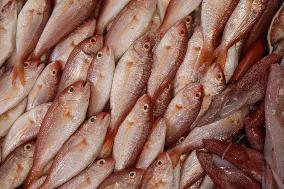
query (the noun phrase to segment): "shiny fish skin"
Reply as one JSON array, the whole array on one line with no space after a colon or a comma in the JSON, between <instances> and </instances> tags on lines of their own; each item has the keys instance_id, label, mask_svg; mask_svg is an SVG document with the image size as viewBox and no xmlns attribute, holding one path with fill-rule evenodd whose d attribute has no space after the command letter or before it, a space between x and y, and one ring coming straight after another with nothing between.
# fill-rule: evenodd
<instances>
[{"instance_id":1,"label":"shiny fish skin","mask_svg":"<svg viewBox=\"0 0 284 189\"><path fill-rule=\"evenodd\" d=\"M55 62L46 66L44 70L42 71L34 85L29 94L28 97L27 111L30 110L35 107L44 103L50 102L55 98L57 91L62 71L61 69L60 62Z\"/></svg>"},{"instance_id":2,"label":"shiny fish skin","mask_svg":"<svg viewBox=\"0 0 284 189\"><path fill-rule=\"evenodd\" d=\"M134 168L130 169L126 169L121 171L116 172L112 174L99 185L97 189L139 189L144 171L140 169Z\"/></svg>"},{"instance_id":3,"label":"shiny fish skin","mask_svg":"<svg viewBox=\"0 0 284 189\"><path fill-rule=\"evenodd\" d=\"M173 99L170 103L166 112L164 116L167 127L166 140L166 146L170 146L176 143L179 139L181 137L189 132L191 124L193 123L197 116L200 110L203 98L203 86L199 84L190 83L179 92Z\"/></svg>"},{"instance_id":4,"label":"shiny fish skin","mask_svg":"<svg viewBox=\"0 0 284 189\"><path fill-rule=\"evenodd\" d=\"M74 49L71 53L64 68L59 85L58 90L58 94L64 90L67 87L73 83L80 80L85 81L87 78L88 71L89 67L91 64L93 59L100 48L102 47L103 43L103 37L99 35L94 36L86 39L79 43Z\"/></svg>"},{"instance_id":5,"label":"shiny fish skin","mask_svg":"<svg viewBox=\"0 0 284 189\"><path fill-rule=\"evenodd\" d=\"M4 159L16 148L22 144L36 138L37 135L40 128L40 126L46 113L51 104L52 103L48 103L36 107L36 108L30 110L25 113L18 118L12 126L5 138L2 145L2 158Z\"/></svg>"},{"instance_id":6,"label":"shiny fish skin","mask_svg":"<svg viewBox=\"0 0 284 189\"><path fill-rule=\"evenodd\" d=\"M0 116L0 138L4 137L6 135L13 124L17 119L17 118L23 114L26 108L27 102L27 98L26 98L23 100L13 108L9 110L1 115Z\"/></svg>"},{"instance_id":7,"label":"shiny fish skin","mask_svg":"<svg viewBox=\"0 0 284 189\"><path fill-rule=\"evenodd\" d=\"M168 154L164 152L160 154L156 160L151 164L145 172L143 178L142 182L141 189L153 189L151 188L160 189L172 189L173 185L173 180L174 180L173 176L174 172L173 166L170 158Z\"/></svg>"},{"instance_id":8,"label":"shiny fish skin","mask_svg":"<svg viewBox=\"0 0 284 189\"><path fill-rule=\"evenodd\" d=\"M34 142L30 142L20 146L7 158L7 160L2 163L0 169L0 177L1 189L7 189L16 188L22 184L26 178L30 169L32 165L33 156L35 148L35 144Z\"/></svg>"},{"instance_id":9,"label":"shiny fish skin","mask_svg":"<svg viewBox=\"0 0 284 189\"><path fill-rule=\"evenodd\" d=\"M27 189L38 189L44 182L46 178L46 176L43 176L41 177L31 184Z\"/></svg>"},{"instance_id":10,"label":"shiny fish skin","mask_svg":"<svg viewBox=\"0 0 284 189\"><path fill-rule=\"evenodd\" d=\"M199 188L200 189L214 189L215 187L215 185L211 178L207 175L206 175L203 180Z\"/></svg>"},{"instance_id":11,"label":"shiny fish skin","mask_svg":"<svg viewBox=\"0 0 284 189\"><path fill-rule=\"evenodd\" d=\"M143 35L147 30L150 23L156 7L156 0L132 0L117 16L113 22L106 36L105 43L107 45L114 51L115 60L118 60L136 39Z\"/></svg>"},{"instance_id":12,"label":"shiny fish skin","mask_svg":"<svg viewBox=\"0 0 284 189\"><path fill-rule=\"evenodd\" d=\"M109 114L105 113L101 113L97 116L94 116L88 119L66 142L61 148L55 157L52 166L44 183L40 188L43 189L51 188L55 188L61 185L82 171L93 161L94 161L99 154L106 134L107 128L110 122L110 118Z\"/></svg>"},{"instance_id":13,"label":"shiny fish skin","mask_svg":"<svg viewBox=\"0 0 284 189\"><path fill-rule=\"evenodd\" d=\"M96 31L97 34L103 34L107 26L120 12L131 0L104 0L104 2L102 2L102 6L99 13L97 22Z\"/></svg>"},{"instance_id":14,"label":"shiny fish skin","mask_svg":"<svg viewBox=\"0 0 284 189\"><path fill-rule=\"evenodd\" d=\"M56 4L48 21L45 27L34 51L32 57L34 59L39 59L45 52L51 48L60 41L63 37L67 35L74 29L80 25L91 13L95 8L96 0L67 0L65 1L60 1Z\"/></svg>"},{"instance_id":15,"label":"shiny fish skin","mask_svg":"<svg viewBox=\"0 0 284 189\"><path fill-rule=\"evenodd\" d=\"M167 87L173 79L177 71L183 60L186 53L187 45L188 42L187 29L184 21L180 21L171 28L163 37L154 50L154 61L152 71L148 83L147 88L147 92L150 97L154 100L159 96L163 89Z\"/></svg>"},{"instance_id":16,"label":"shiny fish skin","mask_svg":"<svg viewBox=\"0 0 284 189\"><path fill-rule=\"evenodd\" d=\"M154 117L158 117L163 116L167 109L169 104L171 101L173 97L173 85L171 84L169 84L157 98L154 103L154 107L153 114Z\"/></svg>"},{"instance_id":17,"label":"shiny fish skin","mask_svg":"<svg viewBox=\"0 0 284 189\"><path fill-rule=\"evenodd\" d=\"M152 125L152 114L153 112L151 99L148 95L144 95L139 98L137 102L131 111L119 127L119 128L114 140L113 151L113 157L115 161L115 170L121 170L129 167L134 164L136 159L140 153L147 139L148 134Z\"/></svg>"},{"instance_id":18,"label":"shiny fish skin","mask_svg":"<svg viewBox=\"0 0 284 189\"><path fill-rule=\"evenodd\" d=\"M16 79L15 83L13 83L12 74L12 72L10 71L4 74L0 79L0 115L12 108L22 101L28 94L32 88L36 80L40 73L43 69L44 65L37 61L34 61L30 62L25 62L24 68L25 74L25 82L23 86L20 81Z\"/></svg>"},{"instance_id":19,"label":"shiny fish skin","mask_svg":"<svg viewBox=\"0 0 284 189\"><path fill-rule=\"evenodd\" d=\"M115 67L114 55L112 50L109 47L105 46L100 50L99 50L96 56L93 60L89 68L87 76L87 81L90 83L91 89L90 101L88 111L88 116L95 115L102 111L105 106L109 100L110 98L111 87L112 85Z\"/></svg>"},{"instance_id":20,"label":"shiny fish skin","mask_svg":"<svg viewBox=\"0 0 284 189\"><path fill-rule=\"evenodd\" d=\"M136 168L147 169L150 165L156 158L162 151L163 153L165 142L166 130L167 128L165 122L163 118L161 118L157 120L156 121L152 127L151 131L145 144L144 145L143 149L140 154L137 161L136 166Z\"/></svg>"},{"instance_id":21,"label":"shiny fish skin","mask_svg":"<svg viewBox=\"0 0 284 189\"><path fill-rule=\"evenodd\" d=\"M71 33L61 40L54 48L51 53L50 58L50 62L60 61L62 69L63 68L64 68L69 56L74 48L82 41L87 38L92 36L94 33L96 26L96 20L94 19L89 19L85 21L84 22L84 23L78 27Z\"/></svg>"},{"instance_id":22,"label":"shiny fish skin","mask_svg":"<svg viewBox=\"0 0 284 189\"><path fill-rule=\"evenodd\" d=\"M162 21L164 19L167 9L168 6L170 2L170 0L157 0L157 6L159 11L159 15Z\"/></svg>"},{"instance_id":23,"label":"shiny fish skin","mask_svg":"<svg viewBox=\"0 0 284 189\"><path fill-rule=\"evenodd\" d=\"M58 96L52 104L44 118L42 123L40 129L37 139L35 155L33 165L27 181L26 186L30 185L34 181L40 177L44 168L48 163L56 154L64 143L76 130L84 120L85 118L89 101L90 91L90 87L88 83L86 83L85 86L83 81L78 81L67 88Z\"/></svg>"}]
</instances>

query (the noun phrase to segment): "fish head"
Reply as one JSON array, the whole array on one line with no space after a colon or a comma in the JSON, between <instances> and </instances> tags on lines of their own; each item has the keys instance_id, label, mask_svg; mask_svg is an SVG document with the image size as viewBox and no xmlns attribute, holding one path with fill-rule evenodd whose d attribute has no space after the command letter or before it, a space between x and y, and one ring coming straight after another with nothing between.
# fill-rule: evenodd
<instances>
[{"instance_id":1,"label":"fish head","mask_svg":"<svg viewBox=\"0 0 284 189\"><path fill-rule=\"evenodd\" d=\"M59 96L60 101L67 102L68 102L72 103L72 101L79 101L82 99L87 99L89 102L90 90L90 85L87 81L86 83L83 81L77 81L69 86L60 93ZM69 103L65 103L67 104Z\"/></svg>"},{"instance_id":2,"label":"fish head","mask_svg":"<svg viewBox=\"0 0 284 189\"><path fill-rule=\"evenodd\" d=\"M172 35L175 40L178 41L182 41L186 38L187 40L188 36L188 32L185 20L182 20L177 23L171 28L170 29L170 35Z\"/></svg>"},{"instance_id":3,"label":"fish head","mask_svg":"<svg viewBox=\"0 0 284 189\"><path fill-rule=\"evenodd\" d=\"M113 170L114 168L115 162L113 158L103 158L105 159L100 159L95 162L96 166L96 171L99 172L106 172L108 170Z\"/></svg>"},{"instance_id":4,"label":"fish head","mask_svg":"<svg viewBox=\"0 0 284 189\"><path fill-rule=\"evenodd\" d=\"M195 106L201 105L203 98L204 94L203 85L193 83L195 84L188 84L181 92L183 96L184 100L184 103L186 103L190 106L188 107Z\"/></svg>"},{"instance_id":5,"label":"fish head","mask_svg":"<svg viewBox=\"0 0 284 189\"><path fill-rule=\"evenodd\" d=\"M27 158L33 158L34 153L35 149L35 142L30 142L26 143L18 148L20 148L20 156Z\"/></svg>"},{"instance_id":6,"label":"fish head","mask_svg":"<svg viewBox=\"0 0 284 189\"><path fill-rule=\"evenodd\" d=\"M151 99L146 93L145 95L144 95L138 99L137 104L138 106L135 107L140 108L136 111L140 113L135 114L138 115L136 116L148 118L150 114L151 115L152 115L153 109L153 107Z\"/></svg>"},{"instance_id":7,"label":"fish head","mask_svg":"<svg viewBox=\"0 0 284 189\"><path fill-rule=\"evenodd\" d=\"M48 66L50 66L50 70L48 71L50 71L49 75L52 76L52 80L56 80L57 77L57 79L61 76L62 72L61 63L58 61L56 61L52 63Z\"/></svg>"},{"instance_id":8,"label":"fish head","mask_svg":"<svg viewBox=\"0 0 284 189\"><path fill-rule=\"evenodd\" d=\"M85 53L89 55L92 55L97 52L98 48L99 45L101 47L103 44L103 36L101 35L96 35L94 36L93 36L89 38L88 38L79 44L84 52Z\"/></svg>"},{"instance_id":9,"label":"fish head","mask_svg":"<svg viewBox=\"0 0 284 189\"><path fill-rule=\"evenodd\" d=\"M172 162L170 157L168 153L164 152L165 153L161 153L156 160L157 161L154 161L149 169L152 169L153 173L154 171L156 175L160 175L161 177L169 172L169 170L172 170L173 168Z\"/></svg>"},{"instance_id":10,"label":"fish head","mask_svg":"<svg viewBox=\"0 0 284 189\"><path fill-rule=\"evenodd\" d=\"M123 171L121 175L120 174L121 178L121 183L126 186L132 186L134 188L138 188L139 185L140 187L140 185L144 171L141 169L134 168L130 169Z\"/></svg>"},{"instance_id":11,"label":"fish head","mask_svg":"<svg viewBox=\"0 0 284 189\"><path fill-rule=\"evenodd\" d=\"M40 62L42 61L37 60L33 61L28 61L24 62L23 67L24 65L25 77L30 78L32 78L39 75L39 73L43 70L44 66L44 64Z\"/></svg>"},{"instance_id":12,"label":"fish head","mask_svg":"<svg viewBox=\"0 0 284 189\"><path fill-rule=\"evenodd\" d=\"M155 46L156 42L155 38L152 33L147 33L134 42L133 47L135 51L136 52L140 55L138 56L152 58L153 56L153 47Z\"/></svg>"},{"instance_id":13,"label":"fish head","mask_svg":"<svg viewBox=\"0 0 284 189\"><path fill-rule=\"evenodd\" d=\"M106 46L102 47L97 53L97 54L95 58L96 61L105 60L106 58L107 57L111 57L109 58L114 59L114 53L112 49L110 48L112 47Z\"/></svg>"},{"instance_id":14,"label":"fish head","mask_svg":"<svg viewBox=\"0 0 284 189\"><path fill-rule=\"evenodd\" d=\"M91 116L88 120L89 124L100 125L106 127L108 127L110 123L110 114L103 112L102 112L96 116Z\"/></svg>"}]
</instances>

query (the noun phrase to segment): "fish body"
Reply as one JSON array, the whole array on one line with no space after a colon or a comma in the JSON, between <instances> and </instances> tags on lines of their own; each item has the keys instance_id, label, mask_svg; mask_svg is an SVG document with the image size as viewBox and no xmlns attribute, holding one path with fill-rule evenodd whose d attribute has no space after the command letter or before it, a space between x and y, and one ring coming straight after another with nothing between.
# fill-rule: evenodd
<instances>
[{"instance_id":1,"label":"fish body","mask_svg":"<svg viewBox=\"0 0 284 189\"><path fill-rule=\"evenodd\" d=\"M163 116L167 109L173 97L173 85L171 84L169 84L157 98L154 103L154 107L153 114L154 117L158 117Z\"/></svg>"}]
</instances>

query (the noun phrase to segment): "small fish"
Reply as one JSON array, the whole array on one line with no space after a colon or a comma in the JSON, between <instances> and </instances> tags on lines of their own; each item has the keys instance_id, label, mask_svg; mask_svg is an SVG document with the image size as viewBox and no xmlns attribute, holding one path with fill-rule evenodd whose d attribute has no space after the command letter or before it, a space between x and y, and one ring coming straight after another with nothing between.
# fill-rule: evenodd
<instances>
[{"instance_id":1,"label":"small fish","mask_svg":"<svg viewBox=\"0 0 284 189\"><path fill-rule=\"evenodd\" d=\"M157 98L154 103L154 107L153 114L154 117L158 117L163 116L167 109L169 104L171 101L173 97L173 85L171 84L169 84Z\"/></svg>"},{"instance_id":2,"label":"small fish","mask_svg":"<svg viewBox=\"0 0 284 189\"><path fill-rule=\"evenodd\" d=\"M157 158L148 168L144 173L142 182L141 189L154 189L152 188L159 189L172 189L174 180L174 171L172 163L170 157L166 152L160 154Z\"/></svg>"},{"instance_id":3,"label":"small fish","mask_svg":"<svg viewBox=\"0 0 284 189\"><path fill-rule=\"evenodd\" d=\"M27 97L29 93L37 79L44 67L45 66L38 61L30 61L24 63L24 69L25 83L22 85L20 81L16 80L14 84L13 79L13 75L12 71L9 71L3 75L0 79L0 115L4 113L14 107L19 103L26 97Z\"/></svg>"},{"instance_id":4,"label":"small fish","mask_svg":"<svg viewBox=\"0 0 284 189\"><path fill-rule=\"evenodd\" d=\"M170 0L157 0L157 6L159 11L159 15L162 21L163 20L164 20L165 15L169 4L170 2Z\"/></svg>"},{"instance_id":5,"label":"small fish","mask_svg":"<svg viewBox=\"0 0 284 189\"><path fill-rule=\"evenodd\" d=\"M142 177L144 172L142 169L133 168L131 169L125 169L121 171L116 172L112 174L101 183L97 188L98 189L139 189L141 184Z\"/></svg>"},{"instance_id":6,"label":"small fish","mask_svg":"<svg viewBox=\"0 0 284 189\"><path fill-rule=\"evenodd\" d=\"M13 108L9 110L1 115L0 116L0 138L4 137L6 135L13 124L17 119L19 117L24 113L26 108L27 102L27 98L26 98L23 100Z\"/></svg>"},{"instance_id":7,"label":"small fish","mask_svg":"<svg viewBox=\"0 0 284 189\"><path fill-rule=\"evenodd\" d=\"M114 55L112 50L107 46L105 46L100 50L99 50L96 56L93 60L89 68L87 76L87 81L90 83L91 89L90 101L88 111L88 116L95 115L96 115L102 111L109 100L110 98L111 87L112 85L115 67Z\"/></svg>"},{"instance_id":8,"label":"small fish","mask_svg":"<svg viewBox=\"0 0 284 189\"><path fill-rule=\"evenodd\" d=\"M30 110L35 107L44 103L51 102L55 98L57 91L61 75L61 69L60 62L55 62L47 65L43 71L41 73L35 83L28 96L27 112L29 110Z\"/></svg>"},{"instance_id":9,"label":"small fish","mask_svg":"<svg viewBox=\"0 0 284 189\"><path fill-rule=\"evenodd\" d=\"M170 146L176 143L179 139L181 137L186 134L190 131L190 127L198 115L200 110L203 98L203 86L199 84L190 83L177 94L170 103L166 112L164 116L167 127L166 138L166 146Z\"/></svg>"},{"instance_id":10,"label":"small fish","mask_svg":"<svg viewBox=\"0 0 284 189\"><path fill-rule=\"evenodd\" d=\"M85 81L86 81L89 67L91 65L92 61L96 54L103 45L103 37L99 35L95 35L95 36L87 38L78 44L71 53L64 68L59 85L58 90L58 94L64 90L67 87L73 83L80 80Z\"/></svg>"},{"instance_id":11,"label":"small fish","mask_svg":"<svg viewBox=\"0 0 284 189\"><path fill-rule=\"evenodd\" d=\"M40 126L46 113L51 104L52 103L46 103L28 111L19 117L15 122L10 129L3 142L2 147L2 158L4 159L16 148L22 144L36 138L37 135L40 128Z\"/></svg>"},{"instance_id":12,"label":"small fish","mask_svg":"<svg viewBox=\"0 0 284 189\"><path fill-rule=\"evenodd\" d=\"M136 164L136 168L147 169L150 165L158 156L164 150L166 131L167 127L163 118L159 118L161 119L156 120L153 126L146 142L144 145L143 149L139 156Z\"/></svg>"},{"instance_id":13,"label":"small fish","mask_svg":"<svg viewBox=\"0 0 284 189\"><path fill-rule=\"evenodd\" d=\"M124 120L119 127L117 134L115 136L112 155L115 161L115 170L121 170L132 166L142 150L145 143L151 127L152 125L152 114L153 112L151 99L148 95L144 95L139 98L137 102L131 111Z\"/></svg>"},{"instance_id":14,"label":"small fish","mask_svg":"<svg viewBox=\"0 0 284 189\"><path fill-rule=\"evenodd\" d=\"M33 157L35 148L35 144L34 142L31 142L24 144L19 147L1 164L0 171L0 177L1 189L7 189L16 188L23 184L25 180L32 165Z\"/></svg>"},{"instance_id":15,"label":"small fish","mask_svg":"<svg viewBox=\"0 0 284 189\"><path fill-rule=\"evenodd\" d=\"M116 61L123 55L126 50L130 47L132 43L146 32L151 21L156 7L157 0L132 0L116 17L111 25L109 30L106 35L105 44L109 46L114 52L114 56Z\"/></svg>"},{"instance_id":16,"label":"small fish","mask_svg":"<svg viewBox=\"0 0 284 189\"><path fill-rule=\"evenodd\" d=\"M39 188L44 189L51 188L55 188L63 184L82 171L93 161L94 161L99 154L106 134L107 128L110 122L110 118L109 114L105 113L101 113L97 116L94 116L89 118L66 142L61 148L57 154L54 159L50 170L44 184Z\"/></svg>"},{"instance_id":17,"label":"small fish","mask_svg":"<svg viewBox=\"0 0 284 189\"><path fill-rule=\"evenodd\" d=\"M160 95L164 88L166 88L174 78L175 75L185 56L188 42L187 29L184 21L180 21L171 28L163 37L154 50L154 61L152 71L148 83L147 88L147 92L150 97L154 100Z\"/></svg>"},{"instance_id":18,"label":"small fish","mask_svg":"<svg viewBox=\"0 0 284 189\"><path fill-rule=\"evenodd\" d=\"M96 20L94 19L89 19L85 21L84 22L84 23L78 27L71 33L64 38L55 46L50 55L50 60L48 61L53 62L58 61L61 63L61 67L64 68L69 56L74 48L82 41L87 38L93 36L96 26Z\"/></svg>"},{"instance_id":19,"label":"small fish","mask_svg":"<svg viewBox=\"0 0 284 189\"><path fill-rule=\"evenodd\" d=\"M90 87L88 83L84 84L83 80L78 82L74 83L68 87L57 97L48 110L41 125L37 139L35 155L32 168L28 178L26 182L26 186L28 186L40 177L42 173L44 168L50 161L54 157L61 147L67 140L77 129L84 120L85 119L88 106L89 102L90 91Z\"/></svg>"}]
</instances>

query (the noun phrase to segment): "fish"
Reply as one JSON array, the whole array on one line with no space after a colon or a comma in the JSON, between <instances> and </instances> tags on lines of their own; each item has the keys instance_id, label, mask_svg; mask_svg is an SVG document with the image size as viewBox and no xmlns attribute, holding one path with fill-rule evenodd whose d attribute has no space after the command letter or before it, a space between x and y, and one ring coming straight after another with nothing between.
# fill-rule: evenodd
<instances>
[{"instance_id":1,"label":"fish","mask_svg":"<svg viewBox=\"0 0 284 189\"><path fill-rule=\"evenodd\" d=\"M109 23L115 19L115 18L131 0L106 0L102 2L102 6L99 12L96 28L96 34L103 34Z\"/></svg>"},{"instance_id":2,"label":"fish","mask_svg":"<svg viewBox=\"0 0 284 189\"><path fill-rule=\"evenodd\" d=\"M190 83L179 92L173 99L170 103L166 111L164 116L167 127L166 136L166 141L165 145L170 146L176 143L179 139L181 137L186 134L190 131L190 126L194 121L198 115L200 110L203 98L204 93L203 92L203 86L199 84Z\"/></svg>"},{"instance_id":3,"label":"fish","mask_svg":"<svg viewBox=\"0 0 284 189\"><path fill-rule=\"evenodd\" d=\"M192 185L187 189L199 189L202 183L203 179L202 177L201 179L200 179L197 181ZM207 188L206 187L206 189L207 189Z\"/></svg>"},{"instance_id":4,"label":"fish","mask_svg":"<svg viewBox=\"0 0 284 189\"><path fill-rule=\"evenodd\" d=\"M71 84L79 80L86 81L88 72L88 70L91 64L93 59L96 55L96 54L103 45L103 36L97 35L88 38L79 43L73 50L70 55L65 66L59 83L58 90L58 94Z\"/></svg>"},{"instance_id":5,"label":"fish","mask_svg":"<svg viewBox=\"0 0 284 189\"><path fill-rule=\"evenodd\" d=\"M153 109L151 100L149 96L145 94L139 98L137 102L133 108L119 127L117 134L115 135L112 155L115 161L115 169L116 171L131 167L132 166L142 150L144 145L146 141L152 125L152 117Z\"/></svg>"},{"instance_id":6,"label":"fish","mask_svg":"<svg viewBox=\"0 0 284 189\"><path fill-rule=\"evenodd\" d=\"M1 188L5 189L16 188L23 184L25 180L32 165L33 157L34 156L35 144L34 142L30 142L25 144L24 144L17 148L13 153L9 155L7 159L1 164L0 169L0 178Z\"/></svg>"},{"instance_id":7,"label":"fish","mask_svg":"<svg viewBox=\"0 0 284 189\"><path fill-rule=\"evenodd\" d=\"M96 4L96 0L68 0L64 1L60 1L56 3L51 15L47 23L33 52L30 59L39 59L44 53L55 45L64 37L70 33L82 23L85 19L89 17L92 12L95 8Z\"/></svg>"},{"instance_id":8,"label":"fish","mask_svg":"<svg viewBox=\"0 0 284 189\"><path fill-rule=\"evenodd\" d=\"M137 40L128 50L123 56L117 64L114 74L110 97L111 117L111 122L104 146L101 153L100 157L106 157L110 155L113 143L113 139L116 134L118 128L121 123L133 107L138 99L142 94L143 91L147 84L148 79L150 75L153 61L153 56L152 49L155 44L155 42L151 34L147 35L147 34Z\"/></svg>"},{"instance_id":9,"label":"fish","mask_svg":"<svg viewBox=\"0 0 284 189\"><path fill-rule=\"evenodd\" d=\"M203 168L201 166L197 157L196 152L197 151L192 151L186 158L182 166L181 174L180 187L182 189L186 189L192 186L193 185L205 176L205 172Z\"/></svg>"},{"instance_id":10,"label":"fish","mask_svg":"<svg viewBox=\"0 0 284 189\"><path fill-rule=\"evenodd\" d=\"M24 186L29 186L33 182L38 179L41 175L45 166L53 159L61 147L83 122L86 116L88 106L89 102L90 90L90 86L87 82L85 85L83 81L79 81L74 83L64 90L53 102L46 114L40 127L40 129L37 137L35 154L33 162L33 165L28 178Z\"/></svg>"},{"instance_id":11,"label":"fish","mask_svg":"<svg viewBox=\"0 0 284 189\"><path fill-rule=\"evenodd\" d=\"M207 175L206 175L203 180L199 188L200 189L214 189L215 187L215 185L211 178Z\"/></svg>"},{"instance_id":12,"label":"fish","mask_svg":"<svg viewBox=\"0 0 284 189\"><path fill-rule=\"evenodd\" d=\"M89 37L93 36L96 26L96 21L94 18L90 18L85 21L79 26L71 33L65 37L58 43L56 45L52 51L50 55L49 61L52 62L58 61L61 63L61 67L64 68L69 56L73 50L80 42Z\"/></svg>"},{"instance_id":13,"label":"fish","mask_svg":"<svg viewBox=\"0 0 284 189\"><path fill-rule=\"evenodd\" d=\"M9 71L4 74L0 79L0 115L13 108L25 98L27 97L29 93L37 79L44 67L44 66L41 62L37 61L29 61L24 63L25 81L25 82L22 86L22 83L17 79L14 83L13 80L13 75L12 71Z\"/></svg>"},{"instance_id":14,"label":"fish","mask_svg":"<svg viewBox=\"0 0 284 189\"><path fill-rule=\"evenodd\" d=\"M265 159L273 172L279 177L282 182L284 181L283 156L282 154L284 153L282 144L284 144L283 135L284 131L283 127L284 123L283 115L284 109L284 68L276 64L271 66L267 87L266 95L265 100L265 110L266 136L265 140L264 153Z\"/></svg>"},{"instance_id":15,"label":"fish","mask_svg":"<svg viewBox=\"0 0 284 189\"><path fill-rule=\"evenodd\" d=\"M125 169L121 171L115 172L112 174L101 183L97 188L98 189L107 189L105 188L112 189L139 189L144 171L142 169L132 168L130 169Z\"/></svg>"},{"instance_id":16,"label":"fish","mask_svg":"<svg viewBox=\"0 0 284 189\"><path fill-rule=\"evenodd\" d=\"M151 188L160 189L172 189L174 180L174 171L172 163L169 155L165 152L162 152L157 158L147 169L144 174L141 186L141 189L153 189Z\"/></svg>"},{"instance_id":17,"label":"fish","mask_svg":"<svg viewBox=\"0 0 284 189\"><path fill-rule=\"evenodd\" d=\"M140 168L146 170L151 164L158 156L159 154L163 152L165 143L166 131L167 127L164 118L158 118L153 125L150 132L147 140L144 145L142 150L137 160L135 168Z\"/></svg>"},{"instance_id":18,"label":"fish","mask_svg":"<svg viewBox=\"0 0 284 189\"><path fill-rule=\"evenodd\" d=\"M103 112L96 116L91 117L71 136L61 148L57 154L54 159L50 170L44 183L40 188L43 189L50 188L54 188L58 187L66 182L78 174L86 168L90 163L94 161L99 154L106 134L107 128L110 122L110 115Z\"/></svg>"},{"instance_id":19,"label":"fish","mask_svg":"<svg viewBox=\"0 0 284 189\"><path fill-rule=\"evenodd\" d=\"M25 98L18 104L13 108L9 110L1 115L0 116L0 138L2 138L6 135L13 124L18 118L19 117L23 114L26 108L27 102L27 98Z\"/></svg>"},{"instance_id":20,"label":"fish","mask_svg":"<svg viewBox=\"0 0 284 189\"><path fill-rule=\"evenodd\" d=\"M154 59L152 71L147 85L147 94L154 100L160 95L164 88L166 88L174 78L175 75L185 56L187 48L188 38L187 33L187 29L184 21L181 21L176 24L163 36L161 40L154 49Z\"/></svg>"},{"instance_id":21,"label":"fish","mask_svg":"<svg viewBox=\"0 0 284 189\"><path fill-rule=\"evenodd\" d=\"M157 98L154 103L153 115L154 117L158 117L163 116L167 109L169 104L171 101L173 97L173 85L171 84L169 84Z\"/></svg>"},{"instance_id":22,"label":"fish","mask_svg":"<svg viewBox=\"0 0 284 189\"><path fill-rule=\"evenodd\" d=\"M215 184L219 187L223 189L227 188L238 189L243 189L250 188L259 189L261 188L259 183L246 175L240 170L238 169L228 162L220 157L204 152L198 152L197 155L198 158L200 163L207 173L213 180Z\"/></svg>"},{"instance_id":23,"label":"fish","mask_svg":"<svg viewBox=\"0 0 284 189\"><path fill-rule=\"evenodd\" d=\"M89 105L88 112L88 116L95 115L101 112L104 108L110 98L111 88L113 80L115 67L114 55L112 50L107 46L105 46L100 50L99 50L96 56L93 60L88 70L87 79L87 80L90 84L91 88L91 92Z\"/></svg>"},{"instance_id":24,"label":"fish","mask_svg":"<svg viewBox=\"0 0 284 189\"><path fill-rule=\"evenodd\" d=\"M172 188L175 189L180 189L180 185L181 173L181 166L183 165L181 165L183 162L184 160L182 155L176 167L174 168L173 173L173 184Z\"/></svg>"},{"instance_id":25,"label":"fish","mask_svg":"<svg viewBox=\"0 0 284 189\"><path fill-rule=\"evenodd\" d=\"M156 8L157 0L131 0L120 12L116 17L110 27L106 35L105 44L111 48L114 52L114 56L116 61L124 54L134 41L140 37L146 32L151 21L153 15Z\"/></svg>"},{"instance_id":26,"label":"fish","mask_svg":"<svg viewBox=\"0 0 284 189\"><path fill-rule=\"evenodd\" d=\"M62 72L60 62L57 61L47 65L41 73L35 83L28 95L27 111L32 109L39 105L49 102L53 101L55 97L57 92L58 86Z\"/></svg>"},{"instance_id":27,"label":"fish","mask_svg":"<svg viewBox=\"0 0 284 189\"><path fill-rule=\"evenodd\" d=\"M52 9L50 0L28 0L24 5L20 12L18 16L17 26L16 39L16 49L15 62L13 70L13 79L14 81L18 76L22 84L24 82L24 78L23 65L35 48L47 22L51 13Z\"/></svg>"},{"instance_id":28,"label":"fish","mask_svg":"<svg viewBox=\"0 0 284 189\"><path fill-rule=\"evenodd\" d=\"M164 18L161 27L158 29L162 32L160 33L164 33L167 31L175 24L179 21L184 18L190 14L196 9L198 8L201 3L201 0L171 0L168 5L166 10Z\"/></svg>"},{"instance_id":29,"label":"fish","mask_svg":"<svg viewBox=\"0 0 284 189\"><path fill-rule=\"evenodd\" d=\"M164 20L165 15L169 4L170 2L170 0L157 0L157 4L159 15L162 21L163 20Z\"/></svg>"},{"instance_id":30,"label":"fish","mask_svg":"<svg viewBox=\"0 0 284 189\"><path fill-rule=\"evenodd\" d=\"M37 135L40 128L40 126L46 113L51 104L52 103L47 103L38 106L25 113L19 117L11 127L2 144L2 158L4 159L15 149L19 146L31 140L35 139Z\"/></svg>"}]
</instances>

